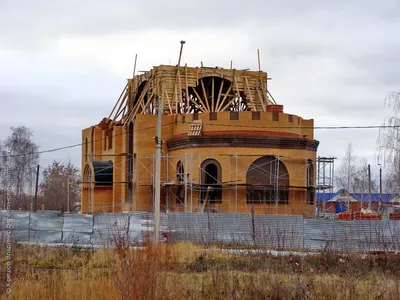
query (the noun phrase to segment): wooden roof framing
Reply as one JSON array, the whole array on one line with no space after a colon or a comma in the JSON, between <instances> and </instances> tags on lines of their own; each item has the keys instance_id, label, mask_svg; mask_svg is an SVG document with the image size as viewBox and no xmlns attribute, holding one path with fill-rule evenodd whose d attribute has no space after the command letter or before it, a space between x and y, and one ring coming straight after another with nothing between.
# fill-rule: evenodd
<instances>
[{"instance_id":1,"label":"wooden roof framing","mask_svg":"<svg viewBox=\"0 0 400 300\"><path fill-rule=\"evenodd\" d=\"M155 103L158 97L162 98L164 114L183 114L228 111L266 111L266 107L271 104L276 104L267 89L268 73L256 71L201 67L173 66L162 65L129 79L112 111L109 116L110 127L116 124L127 124L139 114L155 114Z\"/></svg>"}]
</instances>

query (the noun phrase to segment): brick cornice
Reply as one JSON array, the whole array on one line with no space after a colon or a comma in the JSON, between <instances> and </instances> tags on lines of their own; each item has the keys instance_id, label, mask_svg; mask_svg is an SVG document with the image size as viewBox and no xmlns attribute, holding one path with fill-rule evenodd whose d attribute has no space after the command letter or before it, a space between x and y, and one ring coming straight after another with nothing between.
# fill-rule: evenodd
<instances>
[{"instance_id":1,"label":"brick cornice","mask_svg":"<svg viewBox=\"0 0 400 300\"><path fill-rule=\"evenodd\" d=\"M217 134L209 132L205 134L203 131L203 135L199 136L176 135L166 142L169 150L175 150L188 148L207 147L235 147L258 148L294 149L317 151L319 143L318 141L305 138L296 137L280 136L281 132L278 132L274 135L269 134L264 136L255 132L237 133L227 132L224 134L219 133Z\"/></svg>"}]
</instances>

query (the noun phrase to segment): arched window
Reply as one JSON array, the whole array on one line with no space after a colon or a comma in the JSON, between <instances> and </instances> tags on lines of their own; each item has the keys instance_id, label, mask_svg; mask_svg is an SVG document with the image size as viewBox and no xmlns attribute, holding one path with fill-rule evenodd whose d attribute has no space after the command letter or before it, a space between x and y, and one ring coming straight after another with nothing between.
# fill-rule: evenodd
<instances>
[{"instance_id":1,"label":"arched window","mask_svg":"<svg viewBox=\"0 0 400 300\"><path fill-rule=\"evenodd\" d=\"M88 207L88 211L89 213L93 212L93 197L91 188L92 186L92 174L91 169L89 165L86 165L85 169L84 167L83 178L83 196L86 200L87 198Z\"/></svg>"},{"instance_id":2,"label":"arched window","mask_svg":"<svg viewBox=\"0 0 400 300\"><path fill-rule=\"evenodd\" d=\"M289 175L287 169L283 163L279 158L272 156L264 156L254 161L249 168L246 175L246 199L247 203L258 204L289 204Z\"/></svg>"},{"instance_id":3,"label":"arched window","mask_svg":"<svg viewBox=\"0 0 400 300\"><path fill-rule=\"evenodd\" d=\"M91 182L91 173L90 166L88 165L86 165L85 169L84 167L83 178L83 186L84 188L88 188L90 186Z\"/></svg>"},{"instance_id":4,"label":"arched window","mask_svg":"<svg viewBox=\"0 0 400 300\"><path fill-rule=\"evenodd\" d=\"M222 203L222 170L221 166L217 160L213 159L208 159L203 161L201 165L201 192L200 196L201 202L207 200L211 203Z\"/></svg>"},{"instance_id":5,"label":"arched window","mask_svg":"<svg viewBox=\"0 0 400 300\"><path fill-rule=\"evenodd\" d=\"M314 168L311 160L308 160L307 167L307 172L306 176L307 180L307 204L309 205L313 205L314 203L315 196L314 177Z\"/></svg>"},{"instance_id":6,"label":"arched window","mask_svg":"<svg viewBox=\"0 0 400 300\"><path fill-rule=\"evenodd\" d=\"M95 186L113 186L113 162L111 161L93 161L92 163L93 167L95 183Z\"/></svg>"},{"instance_id":7,"label":"arched window","mask_svg":"<svg viewBox=\"0 0 400 300\"><path fill-rule=\"evenodd\" d=\"M176 177L178 182L184 182L185 178L183 177L185 176L184 173L184 167L182 162L180 161L178 161L176 169Z\"/></svg>"},{"instance_id":8,"label":"arched window","mask_svg":"<svg viewBox=\"0 0 400 300\"><path fill-rule=\"evenodd\" d=\"M185 197L185 190L184 185L181 184L184 183L185 179L185 175L184 166L182 162L180 161L178 161L176 169L176 176L178 184L178 186L176 192L176 199L177 203L184 203Z\"/></svg>"}]
</instances>

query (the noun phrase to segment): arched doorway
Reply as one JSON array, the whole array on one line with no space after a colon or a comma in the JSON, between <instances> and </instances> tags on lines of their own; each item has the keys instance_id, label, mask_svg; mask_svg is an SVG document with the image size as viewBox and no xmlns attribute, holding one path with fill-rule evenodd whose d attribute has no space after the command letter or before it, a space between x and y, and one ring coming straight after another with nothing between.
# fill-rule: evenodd
<instances>
[{"instance_id":1,"label":"arched doorway","mask_svg":"<svg viewBox=\"0 0 400 300\"><path fill-rule=\"evenodd\" d=\"M184 185L182 185L185 181L185 172L183 163L180 161L178 161L176 168L176 180L177 178L178 186L176 192L176 202L182 204L184 204L185 198L185 190Z\"/></svg>"},{"instance_id":2,"label":"arched doorway","mask_svg":"<svg viewBox=\"0 0 400 300\"><path fill-rule=\"evenodd\" d=\"M201 203L207 199L211 203L222 203L222 169L220 164L217 160L213 159L206 159L201 165L201 191L200 195Z\"/></svg>"}]
</instances>

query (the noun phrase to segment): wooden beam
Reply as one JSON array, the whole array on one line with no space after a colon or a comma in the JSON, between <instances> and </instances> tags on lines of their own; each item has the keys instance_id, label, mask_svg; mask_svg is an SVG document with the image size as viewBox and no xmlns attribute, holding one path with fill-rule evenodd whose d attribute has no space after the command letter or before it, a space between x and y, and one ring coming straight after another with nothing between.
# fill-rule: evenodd
<instances>
[{"instance_id":1,"label":"wooden beam","mask_svg":"<svg viewBox=\"0 0 400 300\"><path fill-rule=\"evenodd\" d=\"M209 198L211 194L212 187L210 186L208 186L207 189L206 193L205 198L203 201L202 210L201 208L201 213L203 213L207 204L209 200Z\"/></svg>"},{"instance_id":2,"label":"wooden beam","mask_svg":"<svg viewBox=\"0 0 400 300\"><path fill-rule=\"evenodd\" d=\"M174 86L173 98L172 100L175 111L176 113L177 109L177 84L175 81Z\"/></svg>"},{"instance_id":3,"label":"wooden beam","mask_svg":"<svg viewBox=\"0 0 400 300\"><path fill-rule=\"evenodd\" d=\"M232 89L232 83L231 83L225 95L224 96L224 97L221 102L219 108L218 107L217 112L219 111L223 111L227 108L225 107L228 107L231 102L228 103L224 108L225 109L221 109L221 108L225 101L228 96L229 96Z\"/></svg>"},{"instance_id":4,"label":"wooden beam","mask_svg":"<svg viewBox=\"0 0 400 300\"><path fill-rule=\"evenodd\" d=\"M220 86L218 95L216 101L215 106L215 110L217 113L220 103L220 99L224 83L224 79L222 79L221 84Z\"/></svg>"},{"instance_id":5,"label":"wooden beam","mask_svg":"<svg viewBox=\"0 0 400 300\"><path fill-rule=\"evenodd\" d=\"M189 100L190 96L189 98L188 86L187 69L187 64L185 64L185 85L186 97L186 101L185 114L187 114L189 109Z\"/></svg>"},{"instance_id":6,"label":"wooden beam","mask_svg":"<svg viewBox=\"0 0 400 300\"><path fill-rule=\"evenodd\" d=\"M143 111L146 115L146 110L150 104L151 103L152 103L154 95L154 91L153 89L151 93L147 98L147 102L144 106Z\"/></svg>"},{"instance_id":7,"label":"wooden beam","mask_svg":"<svg viewBox=\"0 0 400 300\"><path fill-rule=\"evenodd\" d=\"M248 82L246 74L244 75L245 83L245 87L246 87L249 94L250 101L253 107L254 111L258 110L257 109L257 107L253 100L253 99L250 88Z\"/></svg>"},{"instance_id":8,"label":"wooden beam","mask_svg":"<svg viewBox=\"0 0 400 300\"><path fill-rule=\"evenodd\" d=\"M236 76L234 73L234 81L237 95L238 99L237 97L238 101L238 110L239 108L239 101L241 96L240 93L238 86L237 79L236 80Z\"/></svg>"},{"instance_id":9,"label":"wooden beam","mask_svg":"<svg viewBox=\"0 0 400 300\"><path fill-rule=\"evenodd\" d=\"M266 106L264 102L264 99L263 99L259 89L258 88L256 89L258 97L262 105L263 110L265 113L266 109Z\"/></svg>"},{"instance_id":10,"label":"wooden beam","mask_svg":"<svg viewBox=\"0 0 400 300\"><path fill-rule=\"evenodd\" d=\"M170 114L172 114L172 108L168 93L167 89L164 89L164 92L168 103L169 111L170 109Z\"/></svg>"},{"instance_id":11,"label":"wooden beam","mask_svg":"<svg viewBox=\"0 0 400 300\"><path fill-rule=\"evenodd\" d=\"M203 107L199 107L197 103L195 102L189 97L190 98L188 98L190 102L194 104L195 106L196 107L204 113L206 112Z\"/></svg>"},{"instance_id":12,"label":"wooden beam","mask_svg":"<svg viewBox=\"0 0 400 300\"><path fill-rule=\"evenodd\" d=\"M269 91L267 90L268 95L270 96L274 103L275 104L277 104L275 100Z\"/></svg>"},{"instance_id":13,"label":"wooden beam","mask_svg":"<svg viewBox=\"0 0 400 300\"><path fill-rule=\"evenodd\" d=\"M125 124L127 124L130 120L135 118L136 114L137 114L140 107L141 107L144 96L149 88L149 82L153 79L150 77L147 81L139 98L138 101L129 114L129 115L127 119L124 123Z\"/></svg>"},{"instance_id":14,"label":"wooden beam","mask_svg":"<svg viewBox=\"0 0 400 300\"><path fill-rule=\"evenodd\" d=\"M108 118L109 119L111 119L112 113L113 115L114 111L118 104L121 100L121 98L124 94L124 93L128 86L129 81L128 81L125 86L120 95L111 112ZM119 110L118 108L117 112Z\"/></svg>"},{"instance_id":15,"label":"wooden beam","mask_svg":"<svg viewBox=\"0 0 400 300\"><path fill-rule=\"evenodd\" d=\"M216 111L214 109L214 77L212 77L212 83L211 98L211 110L212 112Z\"/></svg>"},{"instance_id":16,"label":"wooden beam","mask_svg":"<svg viewBox=\"0 0 400 300\"><path fill-rule=\"evenodd\" d=\"M197 91L195 87L193 87L193 90L197 98L200 102L204 108L205 109L206 109L206 107L200 96ZM205 110L204 110L204 112L208 112ZM196 106L198 105L197 103Z\"/></svg>"},{"instance_id":17,"label":"wooden beam","mask_svg":"<svg viewBox=\"0 0 400 300\"><path fill-rule=\"evenodd\" d=\"M121 112L120 111L122 107L126 102L128 99L129 94L127 90L124 95L124 96L120 102L120 104L117 110L117 112Z\"/></svg>"},{"instance_id":18,"label":"wooden beam","mask_svg":"<svg viewBox=\"0 0 400 300\"><path fill-rule=\"evenodd\" d=\"M204 84L203 79L202 77L200 80L203 92L205 99L205 103L209 112L211 112L208 102L208 99Z\"/></svg>"}]
</instances>

